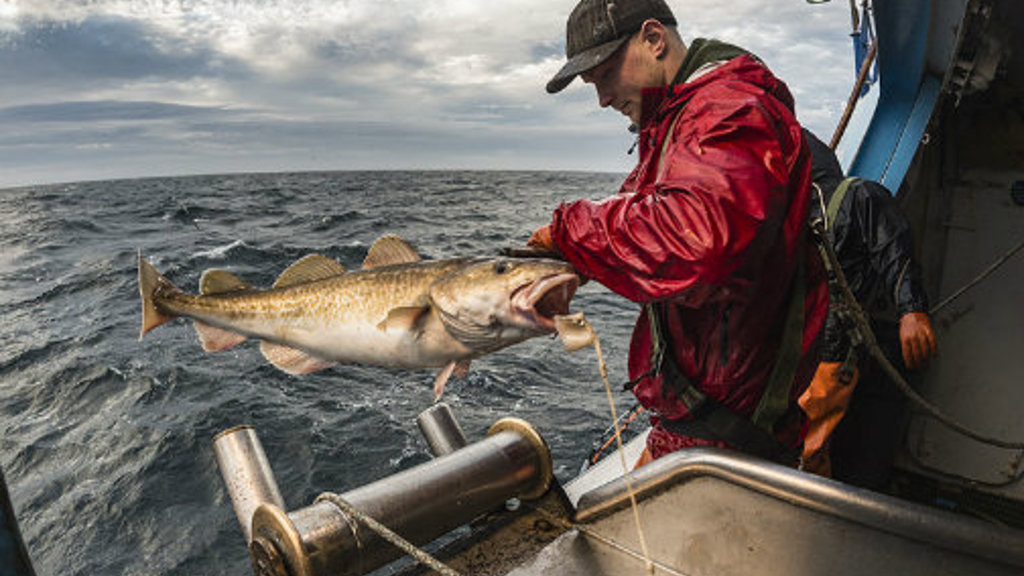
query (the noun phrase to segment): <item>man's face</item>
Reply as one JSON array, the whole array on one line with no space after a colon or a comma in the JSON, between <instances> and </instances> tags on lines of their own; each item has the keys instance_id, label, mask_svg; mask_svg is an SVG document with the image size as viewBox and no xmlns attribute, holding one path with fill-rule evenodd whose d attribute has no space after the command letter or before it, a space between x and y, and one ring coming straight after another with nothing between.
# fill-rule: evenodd
<instances>
[{"instance_id":1,"label":"man's face","mask_svg":"<svg viewBox=\"0 0 1024 576\"><path fill-rule=\"evenodd\" d=\"M656 66L657 61L639 35L635 35L614 54L601 64L581 74L581 79L588 84L593 84L597 92L599 104L602 108L610 106L631 119L632 123L639 124L641 112L641 94L643 89L660 85L662 79Z\"/></svg>"}]
</instances>

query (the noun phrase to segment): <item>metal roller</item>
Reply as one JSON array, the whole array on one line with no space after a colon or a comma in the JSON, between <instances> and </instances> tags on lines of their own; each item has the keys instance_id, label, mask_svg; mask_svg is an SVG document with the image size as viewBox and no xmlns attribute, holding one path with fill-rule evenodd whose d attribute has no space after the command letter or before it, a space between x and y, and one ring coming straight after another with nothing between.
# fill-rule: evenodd
<instances>
[{"instance_id":1,"label":"metal roller","mask_svg":"<svg viewBox=\"0 0 1024 576\"><path fill-rule=\"evenodd\" d=\"M284 502L266 456L255 429L250 426L238 426L226 430L215 436L212 443L215 456L239 523L245 536L247 545L252 539L251 529L253 513L263 504L270 504L284 509Z\"/></svg>"},{"instance_id":2,"label":"metal roller","mask_svg":"<svg viewBox=\"0 0 1024 576\"><path fill-rule=\"evenodd\" d=\"M407 470L345 493L340 496L357 509L382 523L415 544L426 543L479 516L502 506L510 498L535 499L547 492L553 477L550 453L544 441L532 426L519 419L507 418L494 423L485 439ZM253 517L251 553L257 576L339 576L364 574L398 557L400 551L355 520L348 518L330 502L320 502L288 513L280 505L265 503L256 510Z\"/></svg>"},{"instance_id":3,"label":"metal roller","mask_svg":"<svg viewBox=\"0 0 1024 576\"><path fill-rule=\"evenodd\" d=\"M417 419L417 423L432 453L435 457L444 455L455 451L467 445L467 441L460 426L448 404L442 402L434 405L420 413Z\"/></svg>"}]
</instances>

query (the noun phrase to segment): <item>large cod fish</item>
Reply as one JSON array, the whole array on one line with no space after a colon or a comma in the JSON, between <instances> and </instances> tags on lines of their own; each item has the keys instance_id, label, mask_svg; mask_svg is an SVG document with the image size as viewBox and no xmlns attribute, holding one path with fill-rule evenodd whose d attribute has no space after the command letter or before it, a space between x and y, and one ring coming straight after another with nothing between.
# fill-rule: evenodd
<instances>
[{"instance_id":1,"label":"large cod fish","mask_svg":"<svg viewBox=\"0 0 1024 576\"><path fill-rule=\"evenodd\" d=\"M554 316L566 314L580 280L568 263L534 258L463 258L423 261L413 248L396 236L384 236L371 247L360 271L347 272L341 264L318 254L307 255L285 270L271 289L260 291L225 270L205 270L200 281L200 295L187 294L173 285L139 254L139 284L142 303L142 335L179 316L192 318L205 352L228 350L251 337L261 340L260 349L265 358L279 369L292 374L307 374L344 362L403 368L441 367L433 388L437 399L452 374L464 375L471 359L536 336L555 332Z\"/></svg>"}]
</instances>

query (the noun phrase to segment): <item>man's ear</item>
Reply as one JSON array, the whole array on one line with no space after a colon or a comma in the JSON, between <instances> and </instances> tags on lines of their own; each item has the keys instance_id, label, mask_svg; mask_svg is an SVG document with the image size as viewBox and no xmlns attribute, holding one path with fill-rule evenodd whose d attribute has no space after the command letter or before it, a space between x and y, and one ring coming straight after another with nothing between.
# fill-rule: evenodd
<instances>
[{"instance_id":1,"label":"man's ear","mask_svg":"<svg viewBox=\"0 0 1024 576\"><path fill-rule=\"evenodd\" d=\"M661 59L668 53L667 38L667 32L663 24L655 19L648 19L643 24L641 28L641 37L644 44L651 52L656 59Z\"/></svg>"}]
</instances>

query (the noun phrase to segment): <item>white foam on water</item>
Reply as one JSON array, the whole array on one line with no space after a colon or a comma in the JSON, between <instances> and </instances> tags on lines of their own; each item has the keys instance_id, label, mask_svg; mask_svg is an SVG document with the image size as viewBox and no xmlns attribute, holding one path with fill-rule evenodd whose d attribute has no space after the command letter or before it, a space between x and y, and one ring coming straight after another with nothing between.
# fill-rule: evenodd
<instances>
[{"instance_id":1,"label":"white foam on water","mask_svg":"<svg viewBox=\"0 0 1024 576\"><path fill-rule=\"evenodd\" d=\"M221 259L226 257L227 253L236 248L246 246L245 241L238 239L225 246L217 247L207 250L198 252L192 255L191 259L197 259L201 258L206 259Z\"/></svg>"}]
</instances>

